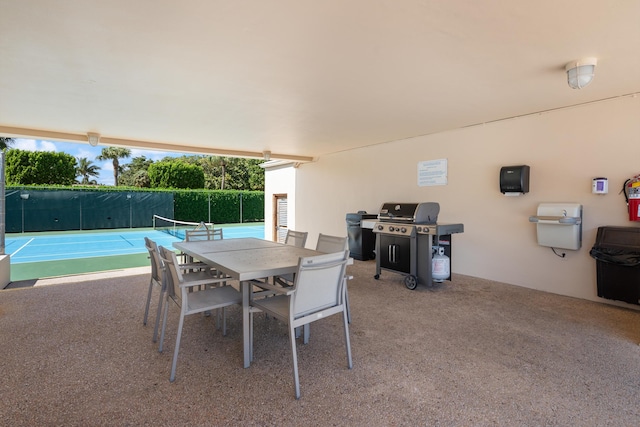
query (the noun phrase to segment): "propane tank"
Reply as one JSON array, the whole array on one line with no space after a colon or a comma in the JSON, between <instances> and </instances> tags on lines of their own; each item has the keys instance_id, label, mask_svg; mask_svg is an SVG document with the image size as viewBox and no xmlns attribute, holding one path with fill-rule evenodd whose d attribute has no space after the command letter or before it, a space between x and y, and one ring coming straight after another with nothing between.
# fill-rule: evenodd
<instances>
[{"instance_id":1,"label":"propane tank","mask_svg":"<svg viewBox=\"0 0 640 427\"><path fill-rule=\"evenodd\" d=\"M435 253L432 260L432 280L435 282L442 282L450 277L450 261L449 257L444 254L444 248L439 246L434 247Z\"/></svg>"}]
</instances>

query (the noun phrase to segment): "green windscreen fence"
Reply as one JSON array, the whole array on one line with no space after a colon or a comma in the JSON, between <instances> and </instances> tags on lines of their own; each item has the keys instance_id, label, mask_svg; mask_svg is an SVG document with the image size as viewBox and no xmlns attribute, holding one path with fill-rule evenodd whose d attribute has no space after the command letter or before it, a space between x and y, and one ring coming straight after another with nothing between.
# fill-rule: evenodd
<instances>
[{"instance_id":1,"label":"green windscreen fence","mask_svg":"<svg viewBox=\"0 0 640 427\"><path fill-rule=\"evenodd\" d=\"M6 217L6 232L55 231L153 227L153 214L172 218L174 213L174 196L172 192L148 192L124 191L118 192L75 190L44 190L30 189L24 190L7 188L5 195Z\"/></svg>"}]
</instances>

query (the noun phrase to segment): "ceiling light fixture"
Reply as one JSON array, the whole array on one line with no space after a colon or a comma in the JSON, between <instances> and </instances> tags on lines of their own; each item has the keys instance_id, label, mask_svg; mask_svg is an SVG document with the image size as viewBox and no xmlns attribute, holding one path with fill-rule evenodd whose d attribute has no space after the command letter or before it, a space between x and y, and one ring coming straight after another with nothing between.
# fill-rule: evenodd
<instances>
[{"instance_id":1,"label":"ceiling light fixture","mask_svg":"<svg viewBox=\"0 0 640 427\"><path fill-rule=\"evenodd\" d=\"M564 66L567 73L568 85L573 89L580 89L588 85L593 79L595 72L595 67L597 64L597 58L591 57L573 61Z\"/></svg>"},{"instance_id":2,"label":"ceiling light fixture","mask_svg":"<svg viewBox=\"0 0 640 427\"><path fill-rule=\"evenodd\" d=\"M88 141L91 146L97 146L100 140L100 134L96 133L87 133L87 135Z\"/></svg>"}]
</instances>

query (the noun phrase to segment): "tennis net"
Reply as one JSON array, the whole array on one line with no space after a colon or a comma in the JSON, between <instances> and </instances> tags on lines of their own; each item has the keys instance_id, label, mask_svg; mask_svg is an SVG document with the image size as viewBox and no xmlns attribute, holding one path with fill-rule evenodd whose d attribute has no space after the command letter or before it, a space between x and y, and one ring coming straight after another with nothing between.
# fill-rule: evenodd
<instances>
[{"instance_id":1,"label":"tennis net","mask_svg":"<svg viewBox=\"0 0 640 427\"><path fill-rule=\"evenodd\" d=\"M156 215L153 215L153 229L164 232L178 238L185 239L185 231L206 227L213 230L214 224L202 222L192 222L175 220Z\"/></svg>"}]
</instances>

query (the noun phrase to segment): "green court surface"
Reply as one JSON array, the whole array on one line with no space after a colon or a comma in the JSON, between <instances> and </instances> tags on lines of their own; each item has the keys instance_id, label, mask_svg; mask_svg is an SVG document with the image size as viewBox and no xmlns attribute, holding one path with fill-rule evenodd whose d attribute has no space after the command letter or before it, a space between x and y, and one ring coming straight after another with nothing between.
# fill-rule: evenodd
<instances>
[{"instance_id":1,"label":"green court surface","mask_svg":"<svg viewBox=\"0 0 640 427\"><path fill-rule=\"evenodd\" d=\"M183 239L154 229L112 229L110 230L95 230L58 232L18 233L7 235L5 252L11 256L11 282L30 281L37 279L49 278L149 266L148 254L144 245L144 236L151 238L160 245L171 247L173 242ZM258 237L264 238L264 223L247 223L223 225L219 226L224 229L224 238Z\"/></svg>"},{"instance_id":2,"label":"green court surface","mask_svg":"<svg viewBox=\"0 0 640 427\"><path fill-rule=\"evenodd\" d=\"M84 258L77 260L42 261L30 263L11 264L11 282L26 280L64 276L130 268L138 267L149 266L148 254L142 253L139 254L123 255L116 255L101 257Z\"/></svg>"}]
</instances>

